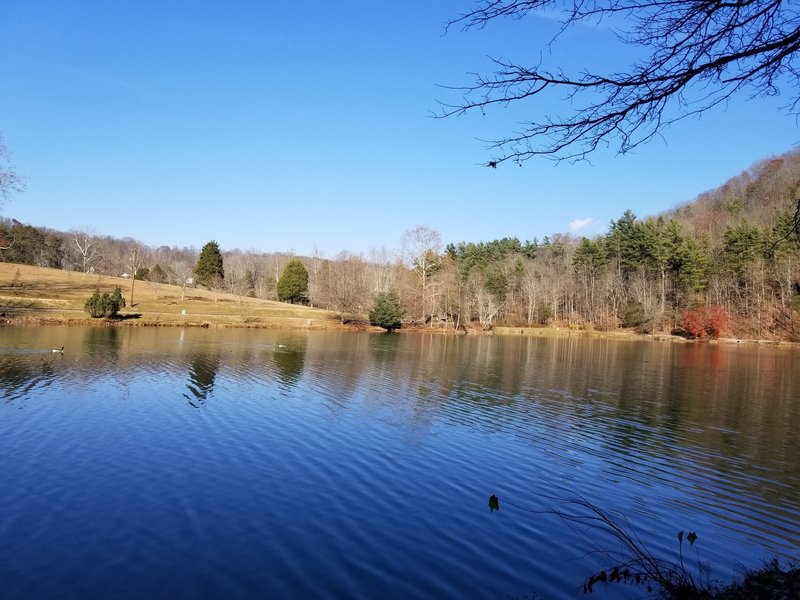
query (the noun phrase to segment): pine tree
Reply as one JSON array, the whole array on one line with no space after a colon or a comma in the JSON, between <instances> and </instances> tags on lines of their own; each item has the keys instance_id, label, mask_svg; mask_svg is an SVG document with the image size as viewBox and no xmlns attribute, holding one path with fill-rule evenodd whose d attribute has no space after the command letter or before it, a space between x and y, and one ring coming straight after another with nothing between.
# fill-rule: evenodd
<instances>
[{"instance_id":1,"label":"pine tree","mask_svg":"<svg viewBox=\"0 0 800 600\"><path fill-rule=\"evenodd\" d=\"M197 277L197 282L202 285L207 285L217 277L224 280L223 258L217 243L212 240L203 246L196 266L194 270Z\"/></svg>"},{"instance_id":2,"label":"pine tree","mask_svg":"<svg viewBox=\"0 0 800 600\"><path fill-rule=\"evenodd\" d=\"M287 263L277 284L276 288L278 299L283 302L289 302L293 304L301 303L305 303L308 295L308 272L300 259L293 259Z\"/></svg>"},{"instance_id":3,"label":"pine tree","mask_svg":"<svg viewBox=\"0 0 800 600\"><path fill-rule=\"evenodd\" d=\"M373 307L369 312L370 324L385 328L389 332L401 327L403 313L398 296L392 291L387 293L381 293L376 296Z\"/></svg>"},{"instance_id":4,"label":"pine tree","mask_svg":"<svg viewBox=\"0 0 800 600\"><path fill-rule=\"evenodd\" d=\"M686 236L682 239L676 251L674 262L674 268L677 274L679 284L683 290L684 302L678 302L684 305L690 304L693 296L701 293L708 286L708 273L711 263L707 237L698 239Z\"/></svg>"}]
</instances>

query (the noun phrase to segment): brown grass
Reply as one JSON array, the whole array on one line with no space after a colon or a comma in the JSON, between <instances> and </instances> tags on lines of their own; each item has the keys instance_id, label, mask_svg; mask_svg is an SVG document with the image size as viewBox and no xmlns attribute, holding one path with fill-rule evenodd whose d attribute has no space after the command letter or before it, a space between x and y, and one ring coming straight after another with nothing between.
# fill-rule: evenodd
<instances>
[{"instance_id":1,"label":"brown grass","mask_svg":"<svg viewBox=\"0 0 800 600\"><path fill-rule=\"evenodd\" d=\"M175 325L296 328L340 328L338 315L330 311L221 293L215 293L199 288L188 288L182 301L180 287L136 280L134 290L134 306L130 305L131 279L96 275L8 263L0 263L0 314L5 313L3 318L23 322L84 323L98 321L89 318L83 307L86 300L99 288L101 292L110 292L119 285L129 306L122 310L120 324L131 325Z\"/></svg>"}]
</instances>

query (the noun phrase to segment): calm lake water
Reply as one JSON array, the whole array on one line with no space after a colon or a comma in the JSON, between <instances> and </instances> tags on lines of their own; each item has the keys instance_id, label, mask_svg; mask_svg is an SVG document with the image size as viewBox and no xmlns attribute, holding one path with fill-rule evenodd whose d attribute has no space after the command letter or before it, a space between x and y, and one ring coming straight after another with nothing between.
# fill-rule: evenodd
<instances>
[{"instance_id":1,"label":"calm lake water","mask_svg":"<svg viewBox=\"0 0 800 600\"><path fill-rule=\"evenodd\" d=\"M728 579L739 563L755 566L767 556L800 559L800 351L788 348L678 344L637 341L182 329L3 327L0 331L0 592L4 598L310 597L323 598L502 598L534 594L545 599L580 597L582 581L603 564L590 546L617 549L591 531L572 530L554 515L531 512L562 508L557 498L578 493L604 509L622 512L654 554L675 555L678 530L695 530L700 538L686 556L711 563L713 578ZM618 587L596 597L637 595L635 589ZM500 496L500 511L489 512L489 495ZM64 345L64 355L48 350Z\"/></svg>"}]
</instances>

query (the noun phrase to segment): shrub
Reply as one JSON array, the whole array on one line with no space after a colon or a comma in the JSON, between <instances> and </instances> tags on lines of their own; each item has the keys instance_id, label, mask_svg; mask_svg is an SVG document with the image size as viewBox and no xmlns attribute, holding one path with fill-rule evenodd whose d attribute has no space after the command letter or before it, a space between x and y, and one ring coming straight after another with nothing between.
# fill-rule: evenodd
<instances>
[{"instance_id":1,"label":"shrub","mask_svg":"<svg viewBox=\"0 0 800 600\"><path fill-rule=\"evenodd\" d=\"M720 305L713 305L706 308L706 313L705 330L708 335L715 338L719 337L721 333L727 325L729 320L729 314Z\"/></svg>"},{"instance_id":2,"label":"shrub","mask_svg":"<svg viewBox=\"0 0 800 600\"><path fill-rule=\"evenodd\" d=\"M698 308L687 311L683 314L681 321L681 326L691 337L700 338L707 336L714 338L718 337L727 325L729 320L729 314L720 305L713 305Z\"/></svg>"},{"instance_id":3,"label":"shrub","mask_svg":"<svg viewBox=\"0 0 800 600\"><path fill-rule=\"evenodd\" d=\"M681 326L690 336L698 338L703 336L705 332L702 316L699 310L691 310L684 313L681 320Z\"/></svg>"},{"instance_id":4,"label":"shrub","mask_svg":"<svg viewBox=\"0 0 800 600\"><path fill-rule=\"evenodd\" d=\"M539 303L536 308L536 320L538 324L543 325L548 325L553 318L553 311L547 304Z\"/></svg>"},{"instance_id":5,"label":"shrub","mask_svg":"<svg viewBox=\"0 0 800 600\"><path fill-rule=\"evenodd\" d=\"M120 309L125 307L126 303L121 291L120 287L116 287L112 294L105 292L101 294L98 288L94 293L86 302L84 306L85 311L93 318L113 318L117 316Z\"/></svg>"},{"instance_id":6,"label":"shrub","mask_svg":"<svg viewBox=\"0 0 800 600\"><path fill-rule=\"evenodd\" d=\"M633 302L625 306L622 316L622 327L636 327L642 324L645 319L645 313L644 308L641 303Z\"/></svg>"}]
</instances>

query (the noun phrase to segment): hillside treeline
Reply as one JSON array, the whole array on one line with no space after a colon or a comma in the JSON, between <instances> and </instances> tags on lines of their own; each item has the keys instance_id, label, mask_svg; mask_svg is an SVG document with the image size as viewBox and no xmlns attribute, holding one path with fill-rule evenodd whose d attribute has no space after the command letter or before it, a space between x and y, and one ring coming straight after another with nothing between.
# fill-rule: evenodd
<instances>
[{"instance_id":1,"label":"hillside treeline","mask_svg":"<svg viewBox=\"0 0 800 600\"><path fill-rule=\"evenodd\" d=\"M495 325L548 325L609 330L628 326L647 333L680 329L686 312L699 307L717 306L728 315L727 333L742 337L800 340L800 233L795 229L800 188L800 151L761 162L720 187L659 216L641 219L629 210L610 223L606 234L591 238L560 234L525 242L512 238L483 242L451 243L443 247L438 232L424 225L404 233L398 250L382 248L363 255L344 251L333 257L235 250L224 252L224 274L212 285L233 294L277 300L276 287L286 263L293 258L301 258L308 272L307 303L340 312L343 316L366 314L377 293L393 291L399 295L408 322L433 327L458 329L472 325L488 329ZM110 275L135 275L154 284L173 283L186 290L194 285L197 249L169 247L148 248L133 240L98 236L88 231L58 232L3 219L0 225L0 260Z\"/></svg>"},{"instance_id":2,"label":"hillside treeline","mask_svg":"<svg viewBox=\"0 0 800 600\"><path fill-rule=\"evenodd\" d=\"M496 321L508 324L553 324L610 330L620 327L633 327L646 333L680 329L685 312L699 307L720 306L730 317L728 332L741 337L800 339L800 232L797 228L800 187L800 151L761 162L715 190L659 216L641 220L630 210L611 222L606 234L590 239L559 235L523 246L515 239L492 242L449 244L442 261L442 294L451 304L487 326Z\"/></svg>"}]
</instances>

